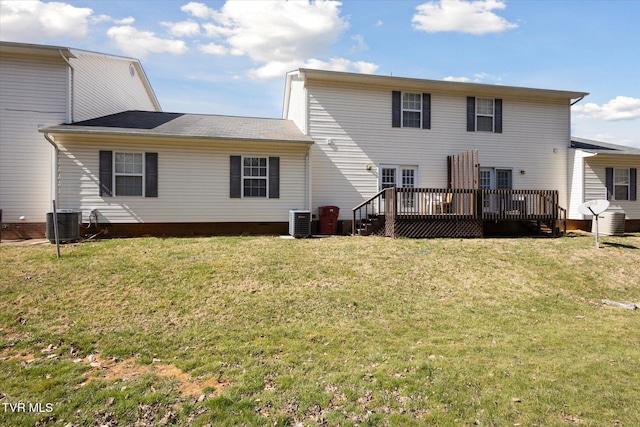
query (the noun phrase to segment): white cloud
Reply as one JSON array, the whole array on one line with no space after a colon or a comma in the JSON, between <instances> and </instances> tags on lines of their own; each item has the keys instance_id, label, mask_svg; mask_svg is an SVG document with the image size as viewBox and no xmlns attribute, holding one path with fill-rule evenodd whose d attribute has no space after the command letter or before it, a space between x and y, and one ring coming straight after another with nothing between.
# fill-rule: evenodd
<instances>
[{"instance_id":1,"label":"white cloud","mask_svg":"<svg viewBox=\"0 0 640 427\"><path fill-rule=\"evenodd\" d=\"M114 23L120 25L129 25L135 23L135 18L131 17L120 19L115 19L108 15L101 14L103 15L93 16L89 19L93 23L108 22Z\"/></svg>"},{"instance_id":2,"label":"white cloud","mask_svg":"<svg viewBox=\"0 0 640 427\"><path fill-rule=\"evenodd\" d=\"M109 29L107 34L124 54L138 58L144 58L149 53L168 53L178 55L186 53L188 49L184 41L180 40L164 39L156 37L153 32L145 31L141 31L131 26L117 26Z\"/></svg>"},{"instance_id":3,"label":"white cloud","mask_svg":"<svg viewBox=\"0 0 640 427\"><path fill-rule=\"evenodd\" d=\"M198 48L201 52L208 54L219 55L225 55L229 53L228 49L224 46L214 43L208 43L210 44L203 45L199 45Z\"/></svg>"},{"instance_id":4,"label":"white cloud","mask_svg":"<svg viewBox=\"0 0 640 427\"><path fill-rule=\"evenodd\" d=\"M39 1L17 1L1 0L0 5L0 39L24 42L40 42L49 38L66 36L76 38L81 38L86 36L88 32L88 21L93 12L91 8L79 8L66 3L54 2L46 3Z\"/></svg>"},{"instance_id":5,"label":"white cloud","mask_svg":"<svg viewBox=\"0 0 640 427\"><path fill-rule=\"evenodd\" d=\"M161 25L166 26L171 34L177 37L192 37L196 36L200 34L200 25L194 21L189 20L175 23L169 22L161 22Z\"/></svg>"},{"instance_id":6,"label":"white cloud","mask_svg":"<svg viewBox=\"0 0 640 427\"><path fill-rule=\"evenodd\" d=\"M192 15L193 16L198 18L205 19L214 16L216 12L214 9L209 8L206 4L194 2L191 2L187 4L182 6L181 10Z\"/></svg>"},{"instance_id":7,"label":"white cloud","mask_svg":"<svg viewBox=\"0 0 640 427\"><path fill-rule=\"evenodd\" d=\"M373 74L379 67L378 65L363 61L354 62L343 58L333 58L328 61L316 59L312 59L305 61L290 61L286 62L276 61L271 61L259 68L250 71L249 76L256 79L263 79L280 78L287 72L299 68L308 68L334 71L353 72L368 74Z\"/></svg>"},{"instance_id":8,"label":"white cloud","mask_svg":"<svg viewBox=\"0 0 640 427\"><path fill-rule=\"evenodd\" d=\"M510 22L492 12L495 9L501 10L507 8L502 0L484 0L476 1L454 0L441 0L424 3L418 6L412 20L414 28L418 30L430 33L452 31L475 34L498 33L515 28L519 25Z\"/></svg>"},{"instance_id":9,"label":"white cloud","mask_svg":"<svg viewBox=\"0 0 640 427\"><path fill-rule=\"evenodd\" d=\"M183 11L199 19L208 20L200 25L207 36L214 39L214 43L200 45L199 50L203 52L218 55L230 54L235 55L246 55L260 65L249 72L250 76L258 79L281 78L286 72L299 67L314 64L314 68L336 69L366 72L374 72L378 65L364 62L355 62L342 58L336 58L325 61L318 59L329 54L332 47L348 27L348 23L340 14L341 2L330 0L317 0L313 2L306 1L228 1L218 10L212 9L202 3L191 2L182 7ZM355 43L351 53L367 48L362 36L353 36Z\"/></svg>"},{"instance_id":10,"label":"white cloud","mask_svg":"<svg viewBox=\"0 0 640 427\"><path fill-rule=\"evenodd\" d=\"M578 113L577 118L582 119L587 119L591 118L600 119L606 121L613 121L630 120L640 118L640 99L624 96L618 96L602 106L594 103L587 103L583 105L577 105L573 107L573 112Z\"/></svg>"},{"instance_id":11,"label":"white cloud","mask_svg":"<svg viewBox=\"0 0 640 427\"><path fill-rule=\"evenodd\" d=\"M369 46L365 43L364 38L362 35L355 35L350 38L356 43L351 47L350 52L354 53L360 51L368 50Z\"/></svg>"},{"instance_id":12,"label":"white cloud","mask_svg":"<svg viewBox=\"0 0 640 427\"><path fill-rule=\"evenodd\" d=\"M470 79L467 77L460 77L448 76L443 79L444 81L457 82L462 82L467 83L465 82L470 82Z\"/></svg>"},{"instance_id":13,"label":"white cloud","mask_svg":"<svg viewBox=\"0 0 640 427\"><path fill-rule=\"evenodd\" d=\"M448 76L442 79L445 81L464 82L483 83L488 80L494 82L486 84L500 84L503 78L502 76L494 75L483 72L480 73L475 73L472 78L464 76L457 77L453 76Z\"/></svg>"}]
</instances>

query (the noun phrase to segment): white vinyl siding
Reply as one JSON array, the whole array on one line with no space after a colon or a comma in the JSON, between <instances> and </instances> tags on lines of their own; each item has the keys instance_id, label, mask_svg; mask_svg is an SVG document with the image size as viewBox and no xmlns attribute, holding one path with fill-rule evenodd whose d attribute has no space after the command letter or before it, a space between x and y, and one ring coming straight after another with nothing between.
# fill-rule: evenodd
<instances>
[{"instance_id":1,"label":"white vinyl siding","mask_svg":"<svg viewBox=\"0 0 640 427\"><path fill-rule=\"evenodd\" d=\"M135 66L135 61L99 55L85 54L79 54L79 58L71 60L74 71L74 102L73 121L80 121L129 110L158 111L152 100L153 95L148 92ZM132 77L130 71L132 65L135 71Z\"/></svg>"},{"instance_id":2,"label":"white vinyl siding","mask_svg":"<svg viewBox=\"0 0 640 427\"><path fill-rule=\"evenodd\" d=\"M62 59L45 59L35 56L2 54L0 58L0 170L0 207L3 211L3 222L10 223L21 222L20 217L24 217L25 222L45 222L47 212L51 210L51 201L53 197L51 191L53 148L38 131L38 127L55 125L67 121L68 78L67 67Z\"/></svg>"},{"instance_id":3,"label":"white vinyl siding","mask_svg":"<svg viewBox=\"0 0 640 427\"><path fill-rule=\"evenodd\" d=\"M335 205L341 208L340 219L349 219L353 207L377 192L379 172L375 166L368 170L366 165L377 165L383 163L418 164L419 175L416 180L424 187L447 188L447 156L474 148L479 150L480 163L484 165L507 166L515 171L525 170L525 174L513 173L513 189L559 190L560 194L560 206L566 206L567 194L567 149L570 138L570 113L568 100L520 98L495 94L503 100L503 122L509 124L501 134L485 132L466 133L467 96L474 94L449 94L424 88L425 92L431 92L431 130L427 132L416 132L412 129L393 128L391 121L392 91L402 89L397 87L364 87L336 84L330 87L315 81L307 81L309 103L309 133L317 143L312 148L313 206Z\"/></svg>"},{"instance_id":4,"label":"white vinyl siding","mask_svg":"<svg viewBox=\"0 0 640 427\"><path fill-rule=\"evenodd\" d=\"M155 97L145 86L137 69L133 78L129 71L129 66L137 61L81 51L72 51L78 58L69 59L73 66L74 73L56 50L36 48L32 49L24 48L25 53L0 53L0 199L0 207L3 211L3 222L10 223L20 222L41 223L46 222L46 213L52 209L52 199L57 197L54 193L54 149L39 131L38 127L48 127L75 120L81 120L132 109L145 110L156 110Z\"/></svg>"},{"instance_id":5,"label":"white vinyl siding","mask_svg":"<svg viewBox=\"0 0 640 427\"><path fill-rule=\"evenodd\" d=\"M585 158L584 171L584 201L599 199L606 199L606 168L611 167L615 169L624 169L635 168L640 169L640 156L607 156L603 153L596 156ZM619 209L625 212L627 219L640 219L640 201L624 200L610 200L611 208Z\"/></svg>"},{"instance_id":6,"label":"white vinyl siding","mask_svg":"<svg viewBox=\"0 0 640 427\"><path fill-rule=\"evenodd\" d=\"M60 138L63 146L60 163L60 208L82 209L85 222L92 209L97 209L99 222L112 223L197 222L287 222L289 209L305 209L305 192L306 178L305 165L306 145L253 143L234 141L218 144L205 141L193 140L141 141L135 138L120 137L116 138L102 137L90 138L70 137ZM99 192L99 150L106 150L132 152L137 148L141 151L158 153L158 198L130 197L100 197ZM247 157L269 157L276 156L280 158L280 198L251 198L229 198L230 156L236 155Z\"/></svg>"}]
</instances>

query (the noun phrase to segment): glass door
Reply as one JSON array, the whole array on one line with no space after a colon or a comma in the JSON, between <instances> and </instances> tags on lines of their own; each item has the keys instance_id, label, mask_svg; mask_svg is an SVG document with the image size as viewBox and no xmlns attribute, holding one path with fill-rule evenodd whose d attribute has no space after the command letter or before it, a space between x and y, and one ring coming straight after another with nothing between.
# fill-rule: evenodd
<instances>
[{"instance_id":1,"label":"glass door","mask_svg":"<svg viewBox=\"0 0 640 427\"><path fill-rule=\"evenodd\" d=\"M414 165L393 165L385 164L380 166L380 173L379 186L380 190L391 187L406 188L417 188L417 175L418 167ZM409 212L414 210L416 206L415 193L399 193L398 201L398 210L404 212Z\"/></svg>"}]
</instances>

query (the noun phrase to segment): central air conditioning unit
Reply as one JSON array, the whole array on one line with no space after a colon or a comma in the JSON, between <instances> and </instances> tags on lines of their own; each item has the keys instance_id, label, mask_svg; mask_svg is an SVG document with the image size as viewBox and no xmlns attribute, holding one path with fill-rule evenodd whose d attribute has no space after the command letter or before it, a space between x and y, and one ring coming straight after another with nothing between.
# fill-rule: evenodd
<instances>
[{"instance_id":1,"label":"central air conditioning unit","mask_svg":"<svg viewBox=\"0 0 640 427\"><path fill-rule=\"evenodd\" d=\"M57 209L56 213L58 228L58 236L60 242L72 242L80 240L80 225L82 212L77 210ZM55 243L55 233L53 212L48 212L46 218L46 237L51 243Z\"/></svg>"},{"instance_id":2,"label":"central air conditioning unit","mask_svg":"<svg viewBox=\"0 0 640 427\"><path fill-rule=\"evenodd\" d=\"M289 210L289 234L294 237L307 237L311 235L311 211L293 210Z\"/></svg>"}]
</instances>

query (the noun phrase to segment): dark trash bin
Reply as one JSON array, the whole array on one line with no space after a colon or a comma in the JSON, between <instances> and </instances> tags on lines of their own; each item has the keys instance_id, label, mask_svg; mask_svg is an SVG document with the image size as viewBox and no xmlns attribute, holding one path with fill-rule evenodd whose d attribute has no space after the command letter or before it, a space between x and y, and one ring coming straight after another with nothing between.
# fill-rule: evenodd
<instances>
[{"instance_id":1,"label":"dark trash bin","mask_svg":"<svg viewBox=\"0 0 640 427\"><path fill-rule=\"evenodd\" d=\"M338 225L339 207L335 206L324 206L319 208L319 234L337 234L338 229Z\"/></svg>"}]
</instances>

